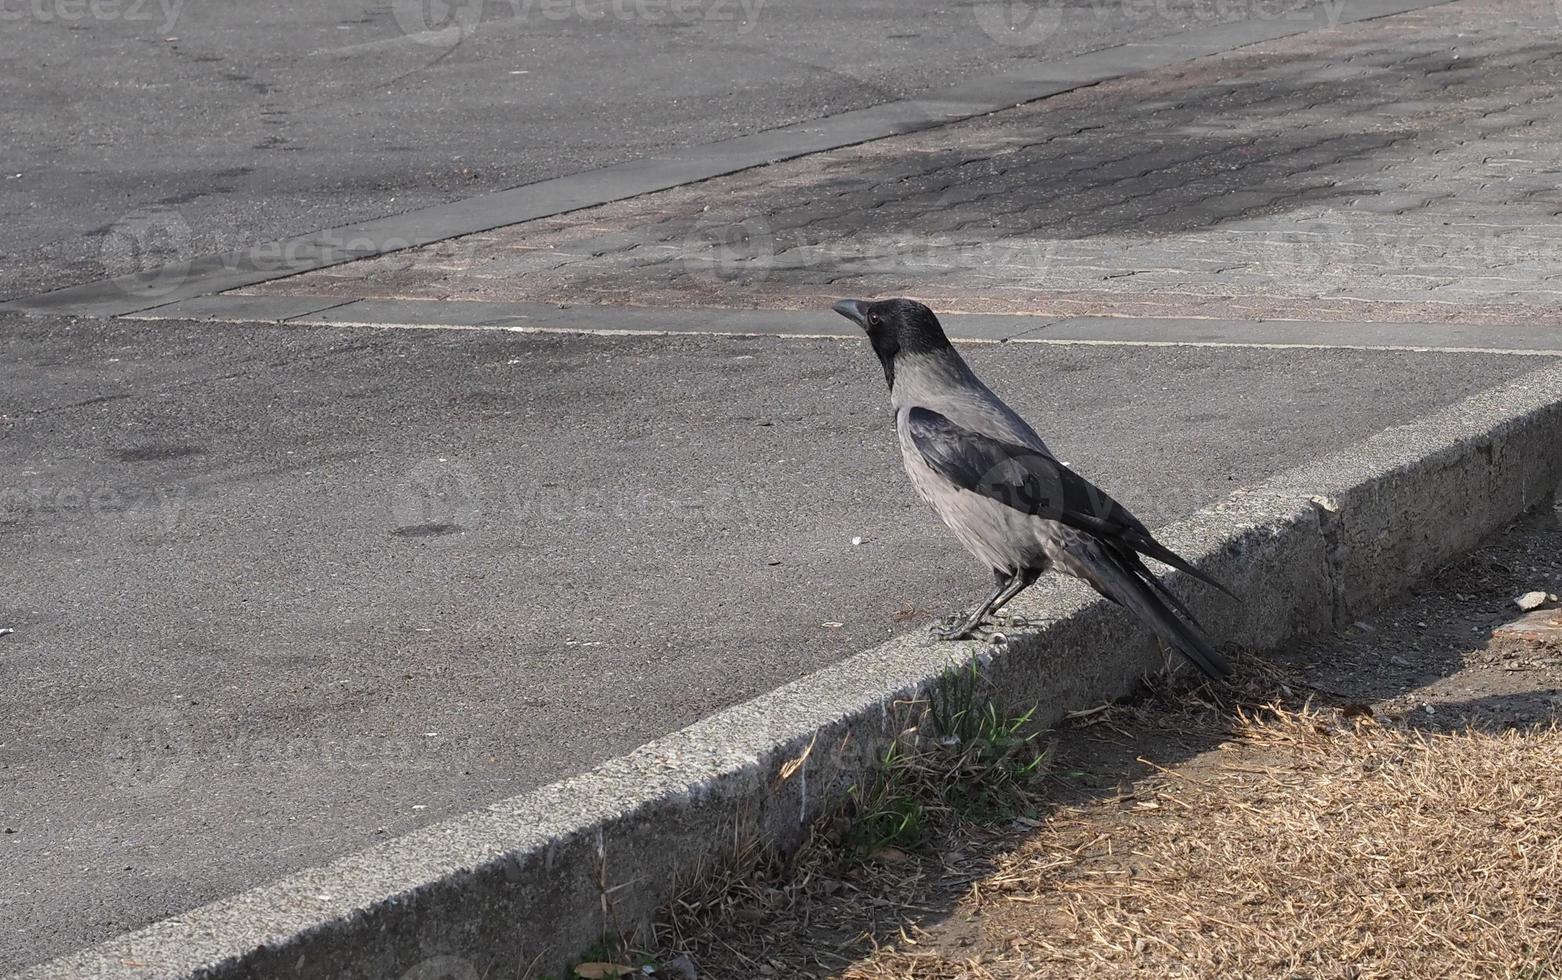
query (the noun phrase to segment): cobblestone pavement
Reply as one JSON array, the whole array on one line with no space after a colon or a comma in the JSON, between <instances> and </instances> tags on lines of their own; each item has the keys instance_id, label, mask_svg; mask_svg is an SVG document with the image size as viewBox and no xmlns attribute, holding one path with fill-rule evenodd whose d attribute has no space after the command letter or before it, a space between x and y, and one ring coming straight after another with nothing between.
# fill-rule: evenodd
<instances>
[{"instance_id":1,"label":"cobblestone pavement","mask_svg":"<svg viewBox=\"0 0 1562 980\"><path fill-rule=\"evenodd\" d=\"M1562 315L1562 22L1552 0L1468 1L1259 45L1150 74L1121 79L953 126L834 151L677 189L271 283L250 291L263 293L726 307L814 307L826 295L910 293L948 309L1007 312L1494 323Z\"/></svg>"}]
</instances>

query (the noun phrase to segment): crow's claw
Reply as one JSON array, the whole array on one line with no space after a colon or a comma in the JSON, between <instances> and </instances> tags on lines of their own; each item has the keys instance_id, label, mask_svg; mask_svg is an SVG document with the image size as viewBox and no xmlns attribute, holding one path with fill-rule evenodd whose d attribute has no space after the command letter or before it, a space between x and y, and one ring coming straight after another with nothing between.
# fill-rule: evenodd
<instances>
[{"instance_id":1,"label":"crow's claw","mask_svg":"<svg viewBox=\"0 0 1562 980\"><path fill-rule=\"evenodd\" d=\"M980 625L980 619L975 618L974 611L954 614L937 619L930 627L931 634L941 640L962 640L970 638L976 634Z\"/></svg>"},{"instance_id":2,"label":"crow's claw","mask_svg":"<svg viewBox=\"0 0 1562 980\"><path fill-rule=\"evenodd\" d=\"M946 626L937 626L932 629L933 635L941 640L951 641L969 639L977 633L977 628L961 622Z\"/></svg>"}]
</instances>

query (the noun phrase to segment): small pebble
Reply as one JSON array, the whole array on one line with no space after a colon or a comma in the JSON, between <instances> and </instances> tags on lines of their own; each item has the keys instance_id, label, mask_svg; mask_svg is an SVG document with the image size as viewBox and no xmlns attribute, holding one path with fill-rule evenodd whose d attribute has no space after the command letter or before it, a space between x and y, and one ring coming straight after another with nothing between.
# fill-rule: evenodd
<instances>
[{"instance_id":1,"label":"small pebble","mask_svg":"<svg viewBox=\"0 0 1562 980\"><path fill-rule=\"evenodd\" d=\"M698 980L699 976L697 968L691 959L686 955L681 955L665 965L669 976L675 976L685 980Z\"/></svg>"},{"instance_id":2,"label":"small pebble","mask_svg":"<svg viewBox=\"0 0 1562 980\"><path fill-rule=\"evenodd\" d=\"M1547 593L1540 591L1531 591L1516 598L1514 602L1518 609L1525 612L1533 611L1540 608L1546 604L1550 598Z\"/></svg>"}]
</instances>

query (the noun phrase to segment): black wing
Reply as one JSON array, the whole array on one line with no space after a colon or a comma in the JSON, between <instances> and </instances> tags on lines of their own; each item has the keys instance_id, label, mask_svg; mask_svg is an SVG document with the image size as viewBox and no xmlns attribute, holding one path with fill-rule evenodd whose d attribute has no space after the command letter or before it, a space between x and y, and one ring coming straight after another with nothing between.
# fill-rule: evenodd
<instances>
[{"instance_id":1,"label":"black wing","mask_svg":"<svg viewBox=\"0 0 1562 980\"><path fill-rule=\"evenodd\" d=\"M1021 512L1055 520L1092 535L1130 555L1143 553L1233 596L1230 589L1198 570L1156 540L1143 523L1097 487L1042 451L989 437L960 426L937 412L916 406L907 412L910 438L929 466L959 487L987 496ZM1150 576L1158 590L1164 591L1157 580Z\"/></svg>"}]
</instances>

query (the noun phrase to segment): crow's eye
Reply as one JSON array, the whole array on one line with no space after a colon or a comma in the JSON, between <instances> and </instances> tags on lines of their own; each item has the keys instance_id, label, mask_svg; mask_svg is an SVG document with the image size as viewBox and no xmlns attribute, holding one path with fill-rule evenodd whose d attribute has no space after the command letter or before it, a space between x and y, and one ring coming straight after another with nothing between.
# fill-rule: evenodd
<instances>
[{"instance_id":1,"label":"crow's eye","mask_svg":"<svg viewBox=\"0 0 1562 980\"><path fill-rule=\"evenodd\" d=\"M879 325L881 322L881 318L877 313L869 315L869 322L873 325Z\"/></svg>"}]
</instances>

